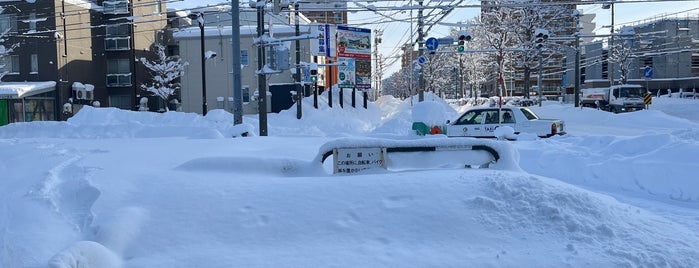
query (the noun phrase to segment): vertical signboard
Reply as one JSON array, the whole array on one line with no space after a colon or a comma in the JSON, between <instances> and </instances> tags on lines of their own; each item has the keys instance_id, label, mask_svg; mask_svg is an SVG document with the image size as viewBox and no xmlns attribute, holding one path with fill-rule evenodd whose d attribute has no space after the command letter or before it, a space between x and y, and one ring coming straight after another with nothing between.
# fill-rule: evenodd
<instances>
[{"instance_id":1,"label":"vertical signboard","mask_svg":"<svg viewBox=\"0 0 699 268\"><path fill-rule=\"evenodd\" d=\"M311 39L311 54L315 56L320 56L335 57L337 53L336 54L335 40L336 42L335 33L335 27L327 24L319 24L311 27L311 34L319 37L316 39Z\"/></svg>"},{"instance_id":2,"label":"vertical signboard","mask_svg":"<svg viewBox=\"0 0 699 268\"><path fill-rule=\"evenodd\" d=\"M345 65L339 66L338 79L340 87L366 89L371 88L371 30L360 28L344 26L337 26L337 50L338 62Z\"/></svg>"}]
</instances>

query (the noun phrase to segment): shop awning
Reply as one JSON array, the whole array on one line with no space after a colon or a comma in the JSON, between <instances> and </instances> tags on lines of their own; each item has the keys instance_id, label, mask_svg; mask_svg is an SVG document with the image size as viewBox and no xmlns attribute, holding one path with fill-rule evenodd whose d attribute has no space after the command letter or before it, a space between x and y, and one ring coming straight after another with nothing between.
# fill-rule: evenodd
<instances>
[{"instance_id":1,"label":"shop awning","mask_svg":"<svg viewBox=\"0 0 699 268\"><path fill-rule=\"evenodd\" d=\"M0 99L19 99L44 93L54 91L56 88L56 81L48 81L46 82L0 82Z\"/></svg>"}]
</instances>

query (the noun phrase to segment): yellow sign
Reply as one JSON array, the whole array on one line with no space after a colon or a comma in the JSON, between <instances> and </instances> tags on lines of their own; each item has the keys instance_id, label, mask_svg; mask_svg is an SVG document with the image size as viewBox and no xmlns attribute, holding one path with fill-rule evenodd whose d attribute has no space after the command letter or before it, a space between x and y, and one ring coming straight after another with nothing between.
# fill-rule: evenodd
<instances>
[{"instance_id":1,"label":"yellow sign","mask_svg":"<svg viewBox=\"0 0 699 268\"><path fill-rule=\"evenodd\" d=\"M647 105L653 104L652 103L652 94L648 93L644 95L644 104Z\"/></svg>"}]
</instances>

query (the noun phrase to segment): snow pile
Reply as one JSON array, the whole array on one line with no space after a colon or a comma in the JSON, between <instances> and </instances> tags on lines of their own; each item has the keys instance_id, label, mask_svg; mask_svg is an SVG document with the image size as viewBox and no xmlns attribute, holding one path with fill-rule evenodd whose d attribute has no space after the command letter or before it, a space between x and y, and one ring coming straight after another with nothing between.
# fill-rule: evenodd
<instances>
[{"instance_id":1,"label":"snow pile","mask_svg":"<svg viewBox=\"0 0 699 268\"><path fill-rule=\"evenodd\" d=\"M699 114L699 106L668 98L656 100L650 110L624 114L615 114L551 103L531 108L542 117L564 119L569 134L546 139L534 138L514 141L410 135L411 117L429 115L433 109L423 110L411 101L385 97L367 109L323 105L316 110L304 99L302 120L296 119L295 108L269 116L270 137L258 137L256 116L246 116L244 126L233 126L231 114L217 109L206 114L132 112L108 108L84 108L67 122L36 122L0 126L0 199L0 267L73 267L79 262L95 265L133 267L585 267L699 267L699 221L696 153L699 149L699 121L673 116L681 111ZM438 147L445 150L391 152L389 169L350 175L332 175L319 158L332 148L356 146ZM493 149L500 158L486 167L468 164L475 159L491 161L492 151L474 150L476 154L461 154L465 147ZM245 138L231 138L244 127L253 135Z\"/></svg>"}]
</instances>

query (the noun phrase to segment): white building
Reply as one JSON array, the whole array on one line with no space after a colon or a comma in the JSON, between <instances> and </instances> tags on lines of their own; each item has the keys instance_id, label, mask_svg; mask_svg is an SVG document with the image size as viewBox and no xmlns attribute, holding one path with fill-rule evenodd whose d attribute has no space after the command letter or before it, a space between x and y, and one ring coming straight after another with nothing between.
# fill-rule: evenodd
<instances>
[{"instance_id":1,"label":"white building","mask_svg":"<svg viewBox=\"0 0 699 268\"><path fill-rule=\"evenodd\" d=\"M230 19L226 22L211 22L212 26L208 26L210 22L206 22L204 27L205 51L214 51L217 56L205 61L207 106L208 110L224 109L232 113L233 107L233 91L231 33ZM176 31L173 35L179 46L179 54L181 58L189 63L184 75L181 79L181 97L182 111L202 113L202 73L201 38L200 29L195 21L194 26ZM257 113L257 107L254 97L258 91L258 69L257 65L258 51L253 40L257 38L257 31L256 26L250 26L249 22L243 23L241 16L240 43L241 80L245 113ZM293 84L294 80L292 73L295 68L295 41L283 42L283 45L289 48L290 64L291 69L278 74L267 75L267 84ZM265 22L266 30L270 32L273 38L281 39L295 36L295 25L277 23L270 25ZM301 62L311 62L312 58L309 51L310 40L300 40ZM307 25L301 25L300 34L308 34L310 30ZM303 16L299 16L303 24L309 23ZM265 21L270 21L266 15ZM271 21L279 21L277 18ZM268 101L268 105L274 105Z\"/></svg>"}]
</instances>

